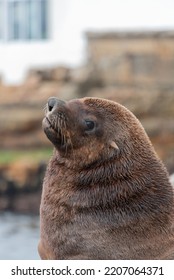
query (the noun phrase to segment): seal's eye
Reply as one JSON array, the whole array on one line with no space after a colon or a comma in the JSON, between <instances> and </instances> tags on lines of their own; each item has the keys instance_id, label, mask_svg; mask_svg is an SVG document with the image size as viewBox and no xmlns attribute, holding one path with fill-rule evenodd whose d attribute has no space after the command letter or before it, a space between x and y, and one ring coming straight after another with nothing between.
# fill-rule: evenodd
<instances>
[{"instance_id":1,"label":"seal's eye","mask_svg":"<svg viewBox=\"0 0 174 280\"><path fill-rule=\"evenodd\" d=\"M85 120L87 130L93 130L95 125L95 123L93 121Z\"/></svg>"}]
</instances>

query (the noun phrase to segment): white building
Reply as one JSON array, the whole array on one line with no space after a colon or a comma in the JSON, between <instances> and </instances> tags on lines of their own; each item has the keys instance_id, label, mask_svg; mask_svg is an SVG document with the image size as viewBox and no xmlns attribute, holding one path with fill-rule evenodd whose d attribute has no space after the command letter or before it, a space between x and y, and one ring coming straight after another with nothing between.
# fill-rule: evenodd
<instances>
[{"instance_id":1,"label":"white building","mask_svg":"<svg viewBox=\"0 0 174 280\"><path fill-rule=\"evenodd\" d=\"M24 79L28 70L41 67L53 67L62 64L75 65L78 61L78 54L71 49L71 44L69 43L72 38L67 39L67 35L64 36L63 31L64 30L63 26L66 16L68 0L0 0L0 76L3 82L12 84L19 83ZM67 45L64 44L67 40Z\"/></svg>"},{"instance_id":2,"label":"white building","mask_svg":"<svg viewBox=\"0 0 174 280\"><path fill-rule=\"evenodd\" d=\"M174 18L173 14L174 8L174 0L113 0L0 0L0 76L5 83L20 83L29 69L44 67L53 67L59 65L77 66L83 62L85 51L85 42L82 36L85 30L94 30L137 29L153 29L157 30L166 29L174 29Z\"/></svg>"}]
</instances>

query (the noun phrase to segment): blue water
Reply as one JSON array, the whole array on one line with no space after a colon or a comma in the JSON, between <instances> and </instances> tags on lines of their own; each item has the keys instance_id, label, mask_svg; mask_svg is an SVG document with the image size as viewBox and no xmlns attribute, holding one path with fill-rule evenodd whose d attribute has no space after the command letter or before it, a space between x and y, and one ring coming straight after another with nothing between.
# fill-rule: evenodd
<instances>
[{"instance_id":1,"label":"blue water","mask_svg":"<svg viewBox=\"0 0 174 280\"><path fill-rule=\"evenodd\" d=\"M23 260L27 259L32 260L40 259L37 251L37 247L39 238L39 217L37 216L20 215L8 212L6 213L0 214L0 260Z\"/></svg>"}]
</instances>

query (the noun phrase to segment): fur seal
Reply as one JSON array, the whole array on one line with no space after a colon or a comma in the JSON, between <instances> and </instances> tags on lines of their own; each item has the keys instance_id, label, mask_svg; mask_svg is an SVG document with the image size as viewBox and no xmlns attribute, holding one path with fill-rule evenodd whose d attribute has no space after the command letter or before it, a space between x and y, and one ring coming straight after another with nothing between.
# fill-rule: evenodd
<instances>
[{"instance_id":1,"label":"fur seal","mask_svg":"<svg viewBox=\"0 0 174 280\"><path fill-rule=\"evenodd\" d=\"M43 128L46 135L55 147L53 155L48 165L44 180L40 210L40 226L41 230L39 246L39 253L42 259L150 259L174 259L174 196L167 171L155 152L153 147L143 127L134 115L127 109L118 103L104 99L92 98L75 99L67 102L54 98L50 98L47 103L45 117L43 121Z\"/></svg>"}]
</instances>

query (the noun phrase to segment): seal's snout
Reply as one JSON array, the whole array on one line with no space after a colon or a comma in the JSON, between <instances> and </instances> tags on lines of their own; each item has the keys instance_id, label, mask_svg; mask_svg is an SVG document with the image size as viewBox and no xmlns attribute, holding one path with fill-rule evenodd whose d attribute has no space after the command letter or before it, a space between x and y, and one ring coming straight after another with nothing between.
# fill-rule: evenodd
<instances>
[{"instance_id":1,"label":"seal's snout","mask_svg":"<svg viewBox=\"0 0 174 280\"><path fill-rule=\"evenodd\" d=\"M65 105L65 102L54 97L52 97L48 99L48 111L51 112L55 109L64 105Z\"/></svg>"},{"instance_id":2,"label":"seal's snout","mask_svg":"<svg viewBox=\"0 0 174 280\"><path fill-rule=\"evenodd\" d=\"M51 112L56 104L56 98L50 98L48 101L48 111Z\"/></svg>"}]
</instances>

